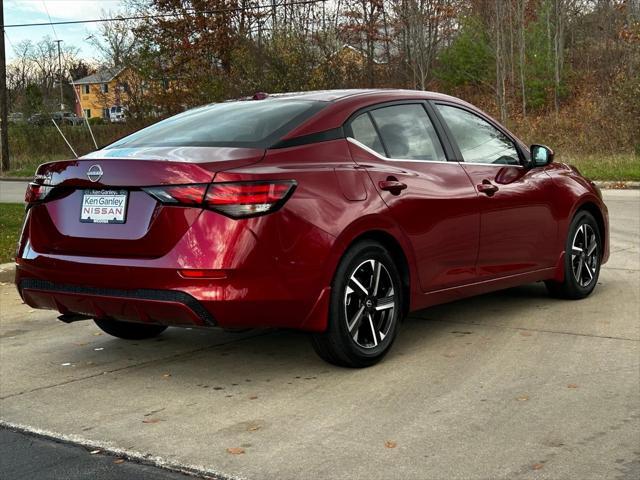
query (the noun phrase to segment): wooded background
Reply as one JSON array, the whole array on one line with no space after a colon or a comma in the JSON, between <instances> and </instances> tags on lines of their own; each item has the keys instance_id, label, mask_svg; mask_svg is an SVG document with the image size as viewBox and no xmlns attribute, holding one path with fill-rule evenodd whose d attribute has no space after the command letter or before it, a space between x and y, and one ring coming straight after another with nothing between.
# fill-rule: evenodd
<instances>
[{"instance_id":1,"label":"wooded background","mask_svg":"<svg viewBox=\"0 0 640 480\"><path fill-rule=\"evenodd\" d=\"M142 16L146 18L101 23L100 32L88 40L94 45L102 65L129 66L137 72L141 85L129 85L130 129L192 106L264 92L279 92L334 88L387 87L435 90L458 96L488 111L528 142L540 142L574 154L617 153L640 155L640 2L636 0L341 0L330 1L172 0L127 0L127 16ZM51 38L14 45L17 57L8 67L10 109L28 114L45 109L56 103L57 49ZM81 77L96 69L96 64L80 58L75 47L64 45L64 79ZM67 104L73 105L72 91L66 87Z\"/></svg>"}]
</instances>

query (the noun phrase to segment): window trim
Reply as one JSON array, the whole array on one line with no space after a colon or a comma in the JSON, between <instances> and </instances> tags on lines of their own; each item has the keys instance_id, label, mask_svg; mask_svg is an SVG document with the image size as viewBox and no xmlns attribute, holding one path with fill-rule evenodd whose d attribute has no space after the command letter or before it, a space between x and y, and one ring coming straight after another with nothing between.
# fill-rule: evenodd
<instances>
[{"instance_id":1,"label":"window trim","mask_svg":"<svg viewBox=\"0 0 640 480\"><path fill-rule=\"evenodd\" d=\"M528 160L522 149L520 142L507 132L504 127L480 112L455 102L442 100L431 100L430 103L435 115L438 117L443 131L448 138L451 145L455 153L455 156L461 164L472 165L479 165L502 168L504 167L525 168L527 167ZM447 106L460 109L469 113L483 120L507 137L512 143L518 154L519 165L501 164L496 164L477 162L469 162L465 161L460 149L444 118L439 111L437 107L439 105Z\"/></svg>"},{"instance_id":2,"label":"window trim","mask_svg":"<svg viewBox=\"0 0 640 480\"><path fill-rule=\"evenodd\" d=\"M446 163L458 163L455 159L455 152L450 143L445 131L441 127L439 119L433 113L426 99L401 100L387 101L373 104L359 109L352 113L343 124L344 133L347 140L373 154L379 159L397 162ZM397 159L388 156L388 151L380 134L377 125L370 112L379 109L393 106L406 105L408 104L416 104L422 106L434 129L439 140L446 159L446 161L438 160L404 159ZM353 137L353 132L351 128L351 122L363 113L367 113L374 127L385 152L384 156L363 144Z\"/></svg>"},{"instance_id":3,"label":"window trim","mask_svg":"<svg viewBox=\"0 0 640 480\"><path fill-rule=\"evenodd\" d=\"M347 135L346 138L347 141L359 147L381 160L393 162L405 162L418 163L437 164L441 164L458 165L459 162L447 160L432 160L410 159L398 159L384 156L352 137Z\"/></svg>"}]
</instances>

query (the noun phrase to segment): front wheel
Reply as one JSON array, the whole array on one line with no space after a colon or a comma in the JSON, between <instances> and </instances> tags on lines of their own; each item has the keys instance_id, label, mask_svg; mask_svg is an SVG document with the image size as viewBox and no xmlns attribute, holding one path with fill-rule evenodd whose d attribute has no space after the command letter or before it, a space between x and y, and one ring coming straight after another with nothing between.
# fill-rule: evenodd
<instances>
[{"instance_id":1,"label":"front wheel","mask_svg":"<svg viewBox=\"0 0 640 480\"><path fill-rule=\"evenodd\" d=\"M546 285L549 292L554 297L570 299L579 299L587 297L594 289L598 281L602 254L602 247L601 235L596 220L589 212L581 211L574 218L570 226L565 248L564 269L564 282L547 281Z\"/></svg>"},{"instance_id":2,"label":"front wheel","mask_svg":"<svg viewBox=\"0 0 640 480\"><path fill-rule=\"evenodd\" d=\"M340 262L333 280L327 332L312 335L312 345L321 358L328 362L336 365L357 368L370 366L380 361L389 350L395 338L402 313L402 286L399 273L391 256L383 246L374 241L362 241L350 248Z\"/></svg>"},{"instance_id":3,"label":"front wheel","mask_svg":"<svg viewBox=\"0 0 640 480\"><path fill-rule=\"evenodd\" d=\"M118 321L114 320L108 320L94 319L94 321L99 328L108 334L122 339L135 340L141 340L155 337L162 333L168 326Z\"/></svg>"}]
</instances>

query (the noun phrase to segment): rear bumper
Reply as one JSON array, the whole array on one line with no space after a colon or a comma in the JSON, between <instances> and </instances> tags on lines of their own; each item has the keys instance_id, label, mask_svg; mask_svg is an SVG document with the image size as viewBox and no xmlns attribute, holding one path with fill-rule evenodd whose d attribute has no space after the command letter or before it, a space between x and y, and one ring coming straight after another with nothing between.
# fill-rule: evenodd
<instances>
[{"instance_id":1,"label":"rear bumper","mask_svg":"<svg viewBox=\"0 0 640 480\"><path fill-rule=\"evenodd\" d=\"M49 281L26 278L17 285L26 304L39 308L58 310L62 315L79 314L95 318L104 318L145 323L184 325L215 326L216 322L208 311L192 296L180 291L147 289L125 290L106 288L95 288L75 285L57 284Z\"/></svg>"},{"instance_id":2,"label":"rear bumper","mask_svg":"<svg viewBox=\"0 0 640 480\"><path fill-rule=\"evenodd\" d=\"M176 268L152 268L84 263L42 254L33 259L17 259L15 283L24 302L33 308L54 310L63 315L81 315L85 317L177 326L219 327L232 329L251 328L289 328L320 332L325 329L330 288L308 289L290 287L277 271L227 271L228 277L224 279L189 279L181 277Z\"/></svg>"}]
</instances>

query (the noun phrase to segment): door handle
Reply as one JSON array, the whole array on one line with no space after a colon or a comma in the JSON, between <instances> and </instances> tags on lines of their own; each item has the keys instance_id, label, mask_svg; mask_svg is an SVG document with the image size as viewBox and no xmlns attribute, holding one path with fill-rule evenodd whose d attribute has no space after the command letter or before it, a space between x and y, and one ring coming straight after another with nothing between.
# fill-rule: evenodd
<instances>
[{"instance_id":1,"label":"door handle","mask_svg":"<svg viewBox=\"0 0 640 480\"><path fill-rule=\"evenodd\" d=\"M378 185L381 190L388 191L392 194L397 195L403 190L407 188L406 184L397 180L395 177L389 177L383 181L379 181Z\"/></svg>"},{"instance_id":2,"label":"door handle","mask_svg":"<svg viewBox=\"0 0 640 480\"><path fill-rule=\"evenodd\" d=\"M485 194L489 196L491 196L500 189L485 178L480 185L479 183L477 186L478 191Z\"/></svg>"}]
</instances>

